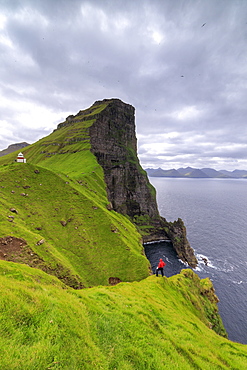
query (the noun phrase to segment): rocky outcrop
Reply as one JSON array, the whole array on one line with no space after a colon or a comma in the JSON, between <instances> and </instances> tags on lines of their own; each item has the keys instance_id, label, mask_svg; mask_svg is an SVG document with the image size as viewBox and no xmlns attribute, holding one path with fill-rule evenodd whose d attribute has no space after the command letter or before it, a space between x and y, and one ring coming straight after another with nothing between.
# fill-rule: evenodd
<instances>
[{"instance_id":1,"label":"rocky outcrop","mask_svg":"<svg viewBox=\"0 0 247 370\"><path fill-rule=\"evenodd\" d=\"M183 261L188 263L188 265L194 268L197 266L198 262L195 256L194 252L189 243L187 237L186 232L186 228L181 218L178 218L178 220L170 223L167 223L167 221L163 219L165 229L166 227L167 229L167 233L169 237L172 242L173 246L177 253L178 257L179 258Z\"/></svg>"},{"instance_id":2,"label":"rocky outcrop","mask_svg":"<svg viewBox=\"0 0 247 370\"><path fill-rule=\"evenodd\" d=\"M140 165L137 155L137 141L135 131L135 112L134 107L117 99L112 99L95 102L90 111L91 112L98 107L105 103L105 108L95 117L95 121L89 129L91 146L91 150L104 170L105 180L107 187L108 198L114 210L121 213L129 216L137 226L143 236L143 242L170 239L180 259L187 263L192 267L196 267L197 261L192 248L190 246L186 234L186 229L181 218L173 223L167 222L164 218L160 217L156 201L156 194L155 190L149 181L146 173ZM70 120L75 118L70 117Z\"/></svg>"}]
</instances>

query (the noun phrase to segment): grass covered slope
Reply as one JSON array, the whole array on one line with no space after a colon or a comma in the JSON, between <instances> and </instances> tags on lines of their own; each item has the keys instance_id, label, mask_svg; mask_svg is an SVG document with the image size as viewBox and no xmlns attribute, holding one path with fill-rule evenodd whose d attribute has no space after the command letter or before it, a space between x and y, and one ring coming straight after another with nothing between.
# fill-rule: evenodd
<instances>
[{"instance_id":1,"label":"grass covered slope","mask_svg":"<svg viewBox=\"0 0 247 370\"><path fill-rule=\"evenodd\" d=\"M213 324L222 332L221 323L214 321L217 311L211 284L207 279L201 280L191 270L185 270L180 274L167 279L152 276L140 282L122 283L112 287L97 287L81 290L74 290L66 286L57 279L48 275L41 271L22 265L0 261L0 289L5 290L5 294L0 296L1 319L0 324L0 370L67 369L112 369L127 370L136 369L141 370L172 369L247 369L247 347L230 341L216 334L211 328Z\"/></svg>"},{"instance_id":2,"label":"grass covered slope","mask_svg":"<svg viewBox=\"0 0 247 370\"><path fill-rule=\"evenodd\" d=\"M57 276L67 284L75 288L109 284L109 278L116 278L122 281L130 281L143 279L149 275L149 263L143 254L143 248L140 235L133 224L124 216L109 209L103 170L90 150L89 128L95 120L95 116L106 107L106 102L78 113L76 117L71 116L68 120L60 124L58 129L46 137L23 149L23 153L27 160L26 164L13 162L18 153L16 152L0 158L0 238L11 236L23 239L28 243L18 257L4 258L19 262L23 262ZM10 211L14 207L18 213L13 215Z\"/></svg>"},{"instance_id":3,"label":"grass covered slope","mask_svg":"<svg viewBox=\"0 0 247 370\"><path fill-rule=\"evenodd\" d=\"M0 238L11 236L24 239L27 243L20 253L13 252L13 255L2 256L2 258L18 262L23 262L55 275L71 286L78 288L102 284L107 285L109 277L117 277L123 281L129 281L138 280L149 275L149 264L142 252L143 247L140 242L140 236L133 225L123 216L107 209L107 198L94 196L87 186L82 186L70 179L41 167L30 164L15 163L15 164L0 167L0 215ZM18 213L10 212L13 207Z\"/></svg>"}]
</instances>

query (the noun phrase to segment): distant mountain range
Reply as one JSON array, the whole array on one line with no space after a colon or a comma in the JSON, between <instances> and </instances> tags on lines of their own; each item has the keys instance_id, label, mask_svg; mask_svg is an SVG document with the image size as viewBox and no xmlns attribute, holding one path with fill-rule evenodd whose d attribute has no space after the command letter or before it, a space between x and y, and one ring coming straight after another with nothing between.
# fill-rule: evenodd
<instances>
[{"instance_id":1,"label":"distant mountain range","mask_svg":"<svg viewBox=\"0 0 247 370\"><path fill-rule=\"evenodd\" d=\"M237 170L231 171L223 170L217 171L214 169L210 168L206 168L198 169L190 167L185 167L187 168L172 169L168 170L164 170L160 168L156 169L153 169L149 168L145 169L149 177L167 177L188 178L246 178L247 180L247 171L245 170Z\"/></svg>"},{"instance_id":2,"label":"distant mountain range","mask_svg":"<svg viewBox=\"0 0 247 370\"><path fill-rule=\"evenodd\" d=\"M29 145L31 145L25 142L20 142L22 143L17 143L9 145L8 148L4 149L5 150L0 151L0 157L1 157L8 154L13 152L17 150L20 150L25 147Z\"/></svg>"}]
</instances>

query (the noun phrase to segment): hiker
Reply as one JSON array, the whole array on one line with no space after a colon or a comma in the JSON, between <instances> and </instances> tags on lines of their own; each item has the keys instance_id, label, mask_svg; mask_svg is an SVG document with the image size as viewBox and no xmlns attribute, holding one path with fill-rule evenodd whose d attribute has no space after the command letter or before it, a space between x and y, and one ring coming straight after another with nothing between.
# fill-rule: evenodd
<instances>
[{"instance_id":1,"label":"hiker","mask_svg":"<svg viewBox=\"0 0 247 370\"><path fill-rule=\"evenodd\" d=\"M163 269L165 265L166 267L166 264L162 259L161 257L158 265L156 269L156 275L158 278L158 271L162 271L161 272L163 278L164 274Z\"/></svg>"}]
</instances>

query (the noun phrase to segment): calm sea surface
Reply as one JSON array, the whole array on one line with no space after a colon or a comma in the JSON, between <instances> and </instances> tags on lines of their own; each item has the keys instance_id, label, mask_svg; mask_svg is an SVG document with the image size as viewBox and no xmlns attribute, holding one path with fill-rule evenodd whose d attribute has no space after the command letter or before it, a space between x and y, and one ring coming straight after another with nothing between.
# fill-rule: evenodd
<instances>
[{"instance_id":1,"label":"calm sea surface","mask_svg":"<svg viewBox=\"0 0 247 370\"><path fill-rule=\"evenodd\" d=\"M187 236L191 246L194 250L199 261L199 265L196 271L201 278L209 277L213 282L217 295L220 300L218 307L225 327L231 340L247 344L247 180L241 179L194 179L160 178L149 177L149 181L156 187L158 207L161 215L169 221L174 221L179 217L183 219L187 230ZM166 277L177 273L185 266L177 258L169 242L161 242L146 245L145 249L154 271L159 257L164 257L167 264L165 268ZM208 261L207 267L202 260L205 256Z\"/></svg>"}]
</instances>

